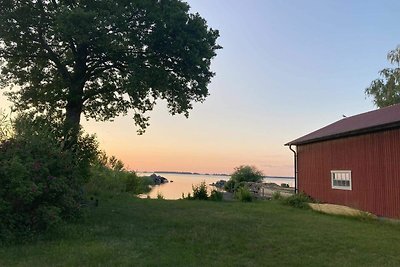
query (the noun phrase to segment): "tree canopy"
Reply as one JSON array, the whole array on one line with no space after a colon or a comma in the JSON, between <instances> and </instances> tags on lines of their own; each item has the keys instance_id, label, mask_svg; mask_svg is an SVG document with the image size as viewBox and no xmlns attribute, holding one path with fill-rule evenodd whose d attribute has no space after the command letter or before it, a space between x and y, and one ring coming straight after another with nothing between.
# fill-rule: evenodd
<instances>
[{"instance_id":1,"label":"tree canopy","mask_svg":"<svg viewBox=\"0 0 400 267\"><path fill-rule=\"evenodd\" d=\"M375 105L380 108L388 106L395 104L400 103L400 45L396 48L388 53L387 58L390 63L396 67L392 68L385 68L379 72L381 78L375 79L371 84L365 91L366 95L372 97Z\"/></svg>"},{"instance_id":2,"label":"tree canopy","mask_svg":"<svg viewBox=\"0 0 400 267\"><path fill-rule=\"evenodd\" d=\"M231 175L231 180L233 180L237 182L259 182L263 177L264 176L262 172L255 167L254 166L242 165L243 166L236 167L234 172Z\"/></svg>"},{"instance_id":3,"label":"tree canopy","mask_svg":"<svg viewBox=\"0 0 400 267\"><path fill-rule=\"evenodd\" d=\"M258 169L254 166L245 165L241 165L241 166L235 168L233 173L232 173L230 178L227 182L224 187L227 191L231 192L235 192L238 188L243 187L244 182L259 182L263 179L264 175L263 172Z\"/></svg>"},{"instance_id":4,"label":"tree canopy","mask_svg":"<svg viewBox=\"0 0 400 267\"><path fill-rule=\"evenodd\" d=\"M74 129L79 127L81 115L98 120L109 120L119 115L126 115L129 110L133 110L133 118L141 133L148 125L148 117L145 113L153 108L157 99L163 99L167 101L170 113L187 115L194 101L204 101L209 94L207 86L214 74L210 69L211 61L220 47L216 42L219 32L208 27L206 20L199 15L190 13L188 4L179 0L36 0L27 1L5 0L0 2L0 82L3 87L17 85L17 90L9 94L17 109L41 112L58 112L64 116L66 129Z\"/></svg>"}]
</instances>

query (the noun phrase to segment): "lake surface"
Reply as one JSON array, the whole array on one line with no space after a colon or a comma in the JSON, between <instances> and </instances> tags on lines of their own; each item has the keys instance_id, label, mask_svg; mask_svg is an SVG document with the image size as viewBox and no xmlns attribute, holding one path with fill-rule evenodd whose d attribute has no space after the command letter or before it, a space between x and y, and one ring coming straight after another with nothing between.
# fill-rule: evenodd
<instances>
[{"instance_id":1,"label":"lake surface","mask_svg":"<svg viewBox=\"0 0 400 267\"><path fill-rule=\"evenodd\" d=\"M208 175L183 174L167 173L155 173L168 179L169 183L154 186L150 192L144 195L140 195L143 197L157 198L157 195L160 194L166 199L173 200L182 198L182 193L184 193L186 197L188 193L192 193L192 185L197 185L204 181L208 186L208 190L210 191L215 188L209 185L220 180L229 180L230 176ZM268 177L263 179L263 182L275 183L279 185L283 183L289 184L290 188L294 186L294 178L278 177ZM143 176L148 176L153 173L138 173L138 175Z\"/></svg>"}]
</instances>

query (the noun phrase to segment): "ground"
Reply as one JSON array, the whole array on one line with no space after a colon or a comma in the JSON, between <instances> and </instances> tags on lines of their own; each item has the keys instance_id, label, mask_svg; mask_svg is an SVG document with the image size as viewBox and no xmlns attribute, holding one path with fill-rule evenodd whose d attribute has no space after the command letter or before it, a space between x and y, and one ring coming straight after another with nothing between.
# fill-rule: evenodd
<instances>
[{"instance_id":1,"label":"ground","mask_svg":"<svg viewBox=\"0 0 400 267\"><path fill-rule=\"evenodd\" d=\"M260 201L251 203L229 202L194 201L182 200L176 201L136 199L125 195L101 200L99 207L91 207L83 221L58 228L32 244L16 245L0 248L0 266L400 266L400 224L371 220L366 220L321 214L310 210L302 210L283 205L276 201Z\"/></svg>"}]
</instances>

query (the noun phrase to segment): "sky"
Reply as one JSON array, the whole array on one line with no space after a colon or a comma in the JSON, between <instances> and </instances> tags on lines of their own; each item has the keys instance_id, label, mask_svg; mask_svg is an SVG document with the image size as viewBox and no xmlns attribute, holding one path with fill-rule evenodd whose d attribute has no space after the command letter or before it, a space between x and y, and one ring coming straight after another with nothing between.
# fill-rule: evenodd
<instances>
[{"instance_id":1,"label":"sky","mask_svg":"<svg viewBox=\"0 0 400 267\"><path fill-rule=\"evenodd\" d=\"M342 115L350 116L375 109L370 98L365 97L364 90L378 75L379 70L389 65L386 59L386 54L400 44L400 28L398 24L398 13L400 1L296 0L275 1L263 0L236 1L230 0L188 0L192 12L197 12L207 20L209 26L220 31L219 44L223 46L210 66L216 74L209 86L210 95L204 103L196 103L188 119L180 115L172 116L168 114L165 102L159 102L154 111L150 112L151 124L144 135L138 135L131 116L117 118L112 122L83 121L83 126L86 131L97 135L101 147L110 155L114 155L122 160L129 169L140 171L187 171L205 173L232 173L235 167L246 164L253 165L263 171L265 175L280 176L293 176L293 154L284 144L342 118ZM9 103L1 96L0 107L6 107Z\"/></svg>"}]
</instances>

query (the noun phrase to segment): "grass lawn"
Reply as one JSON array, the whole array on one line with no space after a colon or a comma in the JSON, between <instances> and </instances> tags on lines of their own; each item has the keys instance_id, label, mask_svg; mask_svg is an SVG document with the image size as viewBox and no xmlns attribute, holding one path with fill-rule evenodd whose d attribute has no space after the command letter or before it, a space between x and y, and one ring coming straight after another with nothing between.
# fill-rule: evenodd
<instances>
[{"instance_id":1,"label":"grass lawn","mask_svg":"<svg viewBox=\"0 0 400 267\"><path fill-rule=\"evenodd\" d=\"M400 224L323 215L309 210L301 210L282 205L274 201L249 203L229 202L177 201L133 199L123 195L112 199L101 200L98 208L92 208L82 222L64 226L41 240L31 244L6 247L0 247L0 266L400 266Z\"/></svg>"}]
</instances>

